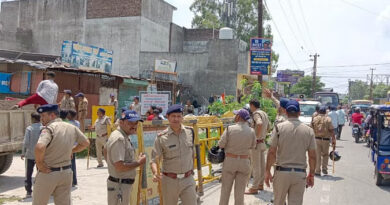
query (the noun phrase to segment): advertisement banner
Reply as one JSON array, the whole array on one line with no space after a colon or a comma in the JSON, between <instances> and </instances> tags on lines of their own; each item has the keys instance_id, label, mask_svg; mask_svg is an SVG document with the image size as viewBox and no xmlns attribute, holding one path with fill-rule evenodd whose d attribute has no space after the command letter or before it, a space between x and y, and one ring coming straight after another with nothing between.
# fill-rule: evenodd
<instances>
[{"instance_id":1,"label":"advertisement banner","mask_svg":"<svg viewBox=\"0 0 390 205\"><path fill-rule=\"evenodd\" d=\"M272 42L272 40L271 39L263 38L251 38L250 41L250 50L271 50Z\"/></svg>"},{"instance_id":2,"label":"advertisement banner","mask_svg":"<svg viewBox=\"0 0 390 205\"><path fill-rule=\"evenodd\" d=\"M172 74L176 73L176 61L173 61L161 59L156 59L155 62L155 71L157 72L172 73Z\"/></svg>"},{"instance_id":3,"label":"advertisement banner","mask_svg":"<svg viewBox=\"0 0 390 205\"><path fill-rule=\"evenodd\" d=\"M107 73L111 73L112 68L113 56L113 51L86 44L73 41L63 41L61 53L61 58L62 62L69 63L72 67L86 69L96 69Z\"/></svg>"},{"instance_id":4,"label":"advertisement banner","mask_svg":"<svg viewBox=\"0 0 390 205\"><path fill-rule=\"evenodd\" d=\"M0 93L5 94L21 94L26 95L30 94L31 74L31 72L17 72L15 73L0 73Z\"/></svg>"},{"instance_id":5,"label":"advertisement banner","mask_svg":"<svg viewBox=\"0 0 390 205\"><path fill-rule=\"evenodd\" d=\"M150 165L151 155L155 139L156 139L158 133L164 130L166 128L160 128L158 131L156 127L156 129L152 131L148 131L144 130L143 135L143 140L145 152L147 160L145 164L147 180L147 188L146 193L147 205L159 205L160 203L158 189L158 183L154 183L153 180L153 173L152 173ZM131 203L129 204L137 204L138 178L139 180L138 174L139 172L137 168L137 176L135 181L133 185L131 196ZM135 147L136 149L136 153L138 153L138 141L141 140L137 135L131 135L130 138L132 143Z\"/></svg>"},{"instance_id":6,"label":"advertisement banner","mask_svg":"<svg viewBox=\"0 0 390 205\"><path fill-rule=\"evenodd\" d=\"M153 105L157 107L161 107L163 110L163 115L165 115L167 110L168 110L169 98L169 94L163 94L151 93L153 94L143 93L145 94L141 94L141 106L142 104L141 110L141 114L144 115L145 115L148 109Z\"/></svg>"},{"instance_id":7,"label":"advertisement banner","mask_svg":"<svg viewBox=\"0 0 390 205\"><path fill-rule=\"evenodd\" d=\"M251 51L250 52L250 74L253 75L270 75L271 65L271 50L253 50Z\"/></svg>"},{"instance_id":8,"label":"advertisement banner","mask_svg":"<svg viewBox=\"0 0 390 205\"><path fill-rule=\"evenodd\" d=\"M290 84L293 85L297 83L303 76L304 78L304 71L296 70L278 70L277 73L276 81L282 83Z\"/></svg>"}]
</instances>

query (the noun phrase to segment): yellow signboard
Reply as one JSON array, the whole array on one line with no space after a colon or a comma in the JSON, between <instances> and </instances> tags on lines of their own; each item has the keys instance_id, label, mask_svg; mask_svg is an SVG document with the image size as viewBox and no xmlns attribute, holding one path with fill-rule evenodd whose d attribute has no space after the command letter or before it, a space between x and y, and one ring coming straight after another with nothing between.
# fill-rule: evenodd
<instances>
[{"instance_id":1,"label":"yellow signboard","mask_svg":"<svg viewBox=\"0 0 390 205\"><path fill-rule=\"evenodd\" d=\"M103 108L106 112L105 113L106 117L107 115L110 119L112 124L114 124L115 116L115 106L112 106L101 105L97 106L92 106L92 125L93 125L98 117L97 115L97 111L99 108Z\"/></svg>"}]
</instances>

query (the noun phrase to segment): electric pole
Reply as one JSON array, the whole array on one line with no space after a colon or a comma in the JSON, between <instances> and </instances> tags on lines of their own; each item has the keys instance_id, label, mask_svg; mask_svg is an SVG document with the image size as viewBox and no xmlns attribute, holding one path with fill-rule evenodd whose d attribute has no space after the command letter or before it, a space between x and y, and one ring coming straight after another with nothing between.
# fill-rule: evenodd
<instances>
[{"instance_id":1,"label":"electric pole","mask_svg":"<svg viewBox=\"0 0 390 205\"><path fill-rule=\"evenodd\" d=\"M351 79L348 79L348 102L351 103Z\"/></svg>"},{"instance_id":2,"label":"electric pole","mask_svg":"<svg viewBox=\"0 0 390 205\"><path fill-rule=\"evenodd\" d=\"M370 68L371 72L370 88L370 100L373 100L373 70L374 72L375 68Z\"/></svg>"},{"instance_id":3,"label":"electric pole","mask_svg":"<svg viewBox=\"0 0 390 205\"><path fill-rule=\"evenodd\" d=\"M263 0L258 0L258 36L259 38L263 38ZM262 83L262 75L258 75L258 81L259 81L261 85Z\"/></svg>"},{"instance_id":4,"label":"electric pole","mask_svg":"<svg viewBox=\"0 0 390 205\"><path fill-rule=\"evenodd\" d=\"M316 80L317 64L317 59L320 55L316 53L314 55L310 55L310 57L314 57L313 62L314 60L313 70L312 77L313 75L312 86L312 98L314 98L315 89L316 85Z\"/></svg>"}]
</instances>

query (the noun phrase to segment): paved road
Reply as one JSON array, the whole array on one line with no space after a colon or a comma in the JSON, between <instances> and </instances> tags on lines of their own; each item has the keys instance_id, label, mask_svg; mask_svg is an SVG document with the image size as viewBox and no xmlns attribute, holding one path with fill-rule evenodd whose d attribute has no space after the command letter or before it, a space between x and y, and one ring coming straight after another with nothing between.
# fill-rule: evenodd
<instances>
[{"instance_id":1,"label":"paved road","mask_svg":"<svg viewBox=\"0 0 390 205\"><path fill-rule=\"evenodd\" d=\"M329 166L330 176L316 177L314 188L310 188L305 192L304 205L360 205L383 204L389 204L390 200L390 183L384 187L378 187L375 185L374 172L374 168L369 158L369 149L362 143L358 144L354 143L351 134L350 127L346 126L341 139L338 143L337 149L343 158L335 164L335 174L330 173L333 167ZM101 180L107 178L107 168L98 169L94 168L87 170L85 169L86 163L85 159L77 159L79 186L72 191L72 196L73 204L82 205L86 204L91 205L95 205L105 204L106 198L106 185L105 180ZM0 177L0 198L5 197L14 196L23 197L25 194L24 187L24 165L19 156L15 156L13 165L10 170ZM215 205L219 203L220 189L220 183L214 182L205 185L205 194L202 198L202 204L209 205ZM247 205L264 205L269 204L273 196L271 188L267 188L264 192L253 196L245 196L245 201ZM22 205L31 204L31 199L13 202L8 202L5 204L17 204ZM91 167L96 166L96 160L91 160ZM233 204L233 192L230 199L230 204Z\"/></svg>"}]
</instances>

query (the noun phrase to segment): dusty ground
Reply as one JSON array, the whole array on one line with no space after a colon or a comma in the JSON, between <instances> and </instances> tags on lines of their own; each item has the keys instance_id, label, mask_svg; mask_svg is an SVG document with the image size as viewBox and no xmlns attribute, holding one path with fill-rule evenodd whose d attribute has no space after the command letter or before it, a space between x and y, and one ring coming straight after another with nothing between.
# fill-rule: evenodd
<instances>
[{"instance_id":1,"label":"dusty ground","mask_svg":"<svg viewBox=\"0 0 390 205\"><path fill-rule=\"evenodd\" d=\"M97 166L97 162L94 158L90 160L90 169L86 169L87 159L77 159L78 185L77 187L72 189L72 202L76 205L101 205L106 204L106 180L108 176L108 172L106 167L100 168L94 168ZM13 197L13 202L4 202L4 204L17 205L24 205L31 204L32 200L31 199L23 199L26 193L24 187L24 161L20 160L20 156L14 156L14 161L11 167L7 172L0 176L0 203L2 198L9 198ZM205 193L203 197L201 197L202 204L208 205L209 204L218 204L219 202L221 184L218 182L213 182L204 186ZM268 204L263 201L267 201L269 202L272 197L272 192L269 190L255 196L245 196L246 205L257 205ZM233 192L232 192L230 204L234 204L233 196ZM207 173L208 169L204 169L202 173ZM49 204L54 204L52 199Z\"/></svg>"}]
</instances>

